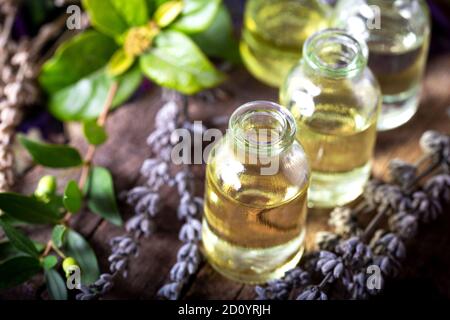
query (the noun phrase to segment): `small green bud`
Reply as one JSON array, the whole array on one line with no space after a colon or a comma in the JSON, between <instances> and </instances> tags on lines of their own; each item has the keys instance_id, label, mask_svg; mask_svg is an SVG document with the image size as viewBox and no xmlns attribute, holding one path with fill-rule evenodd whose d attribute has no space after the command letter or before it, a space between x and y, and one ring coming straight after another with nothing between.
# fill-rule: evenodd
<instances>
[{"instance_id":1,"label":"small green bud","mask_svg":"<svg viewBox=\"0 0 450 320\"><path fill-rule=\"evenodd\" d=\"M64 272L65 270L66 277L69 277L70 275L70 267L74 266L78 266L78 264L76 260L72 257L68 257L64 259L62 265Z\"/></svg>"},{"instance_id":2,"label":"small green bud","mask_svg":"<svg viewBox=\"0 0 450 320\"><path fill-rule=\"evenodd\" d=\"M57 187L57 181L55 177L50 175L45 175L47 176L42 177L39 182L37 187L34 193L36 197L40 198L44 200L47 200L50 196L55 194Z\"/></svg>"}]
</instances>

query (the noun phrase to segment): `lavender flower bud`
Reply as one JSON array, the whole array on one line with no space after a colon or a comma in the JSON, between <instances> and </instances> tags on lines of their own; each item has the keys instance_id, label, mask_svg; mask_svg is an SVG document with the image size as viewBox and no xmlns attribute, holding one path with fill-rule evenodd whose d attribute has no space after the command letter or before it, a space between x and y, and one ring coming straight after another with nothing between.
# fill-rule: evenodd
<instances>
[{"instance_id":1,"label":"lavender flower bud","mask_svg":"<svg viewBox=\"0 0 450 320\"><path fill-rule=\"evenodd\" d=\"M327 295L316 286L311 286L307 288L304 291L298 295L297 300L328 300L328 299Z\"/></svg>"},{"instance_id":2,"label":"lavender flower bud","mask_svg":"<svg viewBox=\"0 0 450 320\"><path fill-rule=\"evenodd\" d=\"M435 199L437 199L447 202L445 203L450 203L450 174L442 174L433 177L428 180L424 187L425 192L429 195Z\"/></svg>"},{"instance_id":3,"label":"lavender flower bud","mask_svg":"<svg viewBox=\"0 0 450 320\"><path fill-rule=\"evenodd\" d=\"M180 230L179 235L180 240L184 242L192 241L200 241L201 239L201 227L202 227L201 223L198 219L190 218L189 218L185 224L184 224Z\"/></svg>"},{"instance_id":4,"label":"lavender flower bud","mask_svg":"<svg viewBox=\"0 0 450 320\"><path fill-rule=\"evenodd\" d=\"M363 243L359 237L353 237L343 242L337 247L337 251L342 257L347 265L351 266L355 268L366 265L368 261L372 258L372 253L370 249L367 245Z\"/></svg>"},{"instance_id":5,"label":"lavender flower bud","mask_svg":"<svg viewBox=\"0 0 450 320\"><path fill-rule=\"evenodd\" d=\"M398 234L402 239L407 240L412 239L417 233L418 228L418 224L417 217L411 214L408 214L404 212L399 213L394 215L389 219L389 225L392 231Z\"/></svg>"},{"instance_id":6,"label":"lavender flower bud","mask_svg":"<svg viewBox=\"0 0 450 320\"><path fill-rule=\"evenodd\" d=\"M412 211L414 215L424 223L428 223L436 219L443 211L442 205L439 200L433 197L429 197L426 193L421 191L416 191L412 196L413 201L412 202Z\"/></svg>"},{"instance_id":7,"label":"lavender flower bud","mask_svg":"<svg viewBox=\"0 0 450 320\"><path fill-rule=\"evenodd\" d=\"M396 182L402 186L407 186L414 181L417 175L417 167L398 159L395 159L389 162L389 170L392 180Z\"/></svg>"},{"instance_id":8,"label":"lavender flower bud","mask_svg":"<svg viewBox=\"0 0 450 320\"><path fill-rule=\"evenodd\" d=\"M409 209L411 205L411 201L402 191L400 187L395 185L383 184L377 181L373 181L368 183L367 187L365 189L364 196L368 204L373 207L378 207L378 211L385 211L389 209L388 213L391 212L405 211Z\"/></svg>"},{"instance_id":9,"label":"lavender flower bud","mask_svg":"<svg viewBox=\"0 0 450 320\"><path fill-rule=\"evenodd\" d=\"M283 300L288 298L290 293L294 288L308 284L310 282L310 278L309 273L298 267L287 272L284 278L270 281L265 287L259 286L256 287L255 290L258 300Z\"/></svg>"},{"instance_id":10,"label":"lavender flower bud","mask_svg":"<svg viewBox=\"0 0 450 320\"><path fill-rule=\"evenodd\" d=\"M342 259L335 254L331 252L325 251L321 251L319 254L319 258L317 262L316 268L325 276L331 274L330 279L329 277L329 282L333 282L335 279L339 279L343 273L344 269L344 265Z\"/></svg>"},{"instance_id":11,"label":"lavender flower bud","mask_svg":"<svg viewBox=\"0 0 450 320\"><path fill-rule=\"evenodd\" d=\"M267 287L258 286L254 289L257 295L257 300L283 300L287 299L292 288L290 284L282 280L275 280L268 283Z\"/></svg>"},{"instance_id":12,"label":"lavender flower bud","mask_svg":"<svg viewBox=\"0 0 450 320\"><path fill-rule=\"evenodd\" d=\"M183 283L179 282L175 282L164 285L158 292L158 295L167 299L172 300L176 300L178 299L182 289Z\"/></svg>"},{"instance_id":13,"label":"lavender flower bud","mask_svg":"<svg viewBox=\"0 0 450 320\"><path fill-rule=\"evenodd\" d=\"M432 131L426 131L422 136L420 140L420 145L424 153L431 154L439 154L445 149L443 148L449 147L450 142L448 137L439 133L440 132Z\"/></svg>"},{"instance_id":14,"label":"lavender flower bud","mask_svg":"<svg viewBox=\"0 0 450 320\"><path fill-rule=\"evenodd\" d=\"M395 276L398 274L401 267L400 261L404 259L406 255L406 249L404 245L402 240L396 235L392 233L388 233L383 235L378 235L378 239L375 237L372 245L373 249L373 252L377 255L374 259L374 263L379 266L383 273L388 276Z\"/></svg>"},{"instance_id":15,"label":"lavender flower bud","mask_svg":"<svg viewBox=\"0 0 450 320\"><path fill-rule=\"evenodd\" d=\"M330 232L318 232L315 237L315 243L317 247L321 250L334 252L341 238L340 236L334 233Z\"/></svg>"}]
</instances>

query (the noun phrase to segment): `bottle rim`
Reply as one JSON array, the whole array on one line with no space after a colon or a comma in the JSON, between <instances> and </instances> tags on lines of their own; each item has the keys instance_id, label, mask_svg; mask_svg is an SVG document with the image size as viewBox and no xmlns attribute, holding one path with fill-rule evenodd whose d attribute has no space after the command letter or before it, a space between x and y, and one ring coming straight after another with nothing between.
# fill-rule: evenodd
<instances>
[{"instance_id":1,"label":"bottle rim","mask_svg":"<svg viewBox=\"0 0 450 320\"><path fill-rule=\"evenodd\" d=\"M295 135L297 129L295 119L288 109L274 102L261 100L257 100L243 104L234 111L229 120L229 127L233 140L250 152L255 153L268 152L272 155L289 147L295 140ZM261 140L258 131L258 137L255 139L247 132L260 122L273 121L274 128L270 133L271 139ZM271 138L274 132L276 133L274 139Z\"/></svg>"},{"instance_id":2,"label":"bottle rim","mask_svg":"<svg viewBox=\"0 0 450 320\"><path fill-rule=\"evenodd\" d=\"M368 60L368 48L366 43L358 40L343 29L329 28L318 32L309 37L306 41L303 47L303 59L313 70L323 75L334 78L339 78L352 77L360 73L366 68ZM327 61L322 54L331 54L331 58L337 60L333 62Z\"/></svg>"}]
</instances>

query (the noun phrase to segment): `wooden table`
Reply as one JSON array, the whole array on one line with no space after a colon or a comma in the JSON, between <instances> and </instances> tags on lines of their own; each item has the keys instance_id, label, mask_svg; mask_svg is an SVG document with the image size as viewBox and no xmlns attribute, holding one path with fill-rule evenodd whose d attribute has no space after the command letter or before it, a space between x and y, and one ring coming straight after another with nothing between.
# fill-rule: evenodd
<instances>
[{"instance_id":1,"label":"wooden table","mask_svg":"<svg viewBox=\"0 0 450 320\"><path fill-rule=\"evenodd\" d=\"M99 149L94 163L107 167L112 171L117 192L126 191L142 181L138 172L142 163L151 154L145 140L153 128L154 115L161 105L160 89L154 88L145 95L115 111L107 122L109 141ZM421 154L417 142L424 131L431 129L450 133L450 53L433 59L429 64L424 85L424 92L419 112L407 125L389 132L379 134L373 175L384 178L389 159L398 158L413 162ZM446 214L438 222L421 228L419 236L408 248L408 256L402 275L397 279L388 282L387 287L381 298L394 296L417 297L450 297L450 216ZM112 292L108 294L107 299L156 299L156 292L168 279L169 270L176 260L176 252L180 244L177 236L180 224L177 220L173 201L167 201L167 205L157 219L159 228L154 235L142 241L139 257L134 259L127 279L120 278ZM242 68L232 72L229 80L224 86L231 96L228 100L209 106L198 100L191 101L191 114L193 118L206 119L213 115L228 115L238 106L245 102L264 99L277 101L277 91L266 87L256 81ZM196 276L192 278L183 293L184 299L254 299L253 286L237 284L222 277L204 263ZM73 226L87 237L97 253L102 271L108 271L107 257L110 251L108 239L123 233L123 229L116 227L88 212L83 212L73 219ZM48 170L37 166L30 169L18 182L17 192L32 193L40 177L45 173L56 174L61 181L77 177L77 172ZM0 294L0 298L41 298L44 291L29 286L21 287ZM309 217L308 245L315 232L326 229L327 214L311 212ZM71 143L85 151L86 147L79 129L71 126ZM48 237L48 230L37 229L32 232L33 238L45 241ZM203 193L203 168L196 168L198 175L199 194ZM132 216L132 208L121 202L120 207L125 218ZM42 280L38 277L31 282L36 284Z\"/></svg>"}]
</instances>

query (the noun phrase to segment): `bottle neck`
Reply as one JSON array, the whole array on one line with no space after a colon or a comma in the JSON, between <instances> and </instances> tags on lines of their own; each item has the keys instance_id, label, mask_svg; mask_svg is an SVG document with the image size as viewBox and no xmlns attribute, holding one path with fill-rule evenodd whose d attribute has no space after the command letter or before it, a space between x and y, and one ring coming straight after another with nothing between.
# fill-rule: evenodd
<instances>
[{"instance_id":1,"label":"bottle neck","mask_svg":"<svg viewBox=\"0 0 450 320\"><path fill-rule=\"evenodd\" d=\"M256 101L245 104L237 109L231 116L229 124L229 136L228 141L241 152L266 157L276 156L291 146L295 140L296 126L295 121L291 113L285 108L275 103L264 101Z\"/></svg>"},{"instance_id":2,"label":"bottle neck","mask_svg":"<svg viewBox=\"0 0 450 320\"><path fill-rule=\"evenodd\" d=\"M316 74L330 78L351 78L360 74L367 67L368 49L366 44L357 40L353 37L342 30L338 29L327 29L315 34L306 41L303 48L303 62L304 66Z\"/></svg>"}]
</instances>

